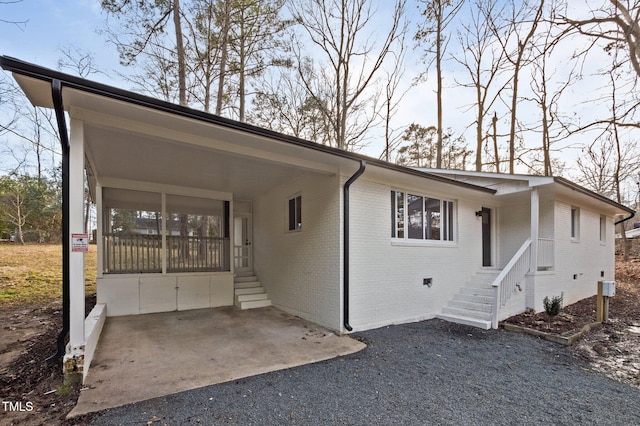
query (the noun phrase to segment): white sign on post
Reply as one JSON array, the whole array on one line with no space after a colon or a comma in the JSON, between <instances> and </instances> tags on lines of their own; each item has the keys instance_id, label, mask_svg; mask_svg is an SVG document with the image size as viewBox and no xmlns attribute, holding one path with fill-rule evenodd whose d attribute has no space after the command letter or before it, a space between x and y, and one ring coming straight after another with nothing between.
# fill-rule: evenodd
<instances>
[{"instance_id":1,"label":"white sign on post","mask_svg":"<svg viewBox=\"0 0 640 426\"><path fill-rule=\"evenodd\" d=\"M88 234L72 234L71 244L72 252L88 252L89 245L89 241Z\"/></svg>"}]
</instances>

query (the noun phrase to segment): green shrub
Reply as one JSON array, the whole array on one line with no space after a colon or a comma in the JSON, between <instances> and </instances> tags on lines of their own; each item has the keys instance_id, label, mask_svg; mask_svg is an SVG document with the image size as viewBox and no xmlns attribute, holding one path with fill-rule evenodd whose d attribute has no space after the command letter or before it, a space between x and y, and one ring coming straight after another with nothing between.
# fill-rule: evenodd
<instances>
[{"instance_id":1,"label":"green shrub","mask_svg":"<svg viewBox=\"0 0 640 426\"><path fill-rule=\"evenodd\" d=\"M543 303L545 311L549 316L555 316L559 314L562 308L563 300L563 295L558 296L553 296L550 300L548 296L543 299Z\"/></svg>"}]
</instances>

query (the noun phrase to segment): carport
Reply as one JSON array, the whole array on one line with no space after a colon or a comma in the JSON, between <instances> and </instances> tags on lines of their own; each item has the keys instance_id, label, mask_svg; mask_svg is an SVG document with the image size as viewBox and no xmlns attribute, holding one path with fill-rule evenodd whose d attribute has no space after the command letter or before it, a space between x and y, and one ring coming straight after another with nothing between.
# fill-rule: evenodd
<instances>
[{"instance_id":1,"label":"carport","mask_svg":"<svg viewBox=\"0 0 640 426\"><path fill-rule=\"evenodd\" d=\"M36 66L11 58L1 57L1 66L11 72L33 105L55 109L63 147L63 236L64 326L58 342L58 356L64 355L64 373L79 375L79 380L86 380L92 357L107 317L232 306L234 302L234 281L241 272L251 273L251 253L258 244L251 245L251 227L238 220L251 217L253 200L271 192L293 181L306 179L307 188L319 188L331 198L331 203L313 208L319 219L338 215L341 174L352 175L361 165L361 159L354 155L273 132ZM288 311L301 317L320 318L318 322L337 330L341 328L340 310L343 305L338 290L340 284L339 251L327 259L333 267L318 266L324 274L315 275L315 299L298 297L305 304L302 309L290 304ZM85 320L84 300L84 255L82 246L85 241L84 208L85 181L97 206L98 304ZM259 246L263 266L268 264L279 255L269 238L273 234L283 235L285 214L272 214L277 209L285 212L299 196L299 189L291 193L277 194L262 211L266 216L252 230L263 234ZM286 280L271 278L283 295L289 294ZM125 333L115 347L122 352L132 343ZM330 233L338 245L339 222L332 220ZM308 307L325 314L309 313Z\"/></svg>"},{"instance_id":2,"label":"carport","mask_svg":"<svg viewBox=\"0 0 640 426\"><path fill-rule=\"evenodd\" d=\"M365 348L364 344L347 336L338 336L324 328L271 307L249 310L240 310L234 307L217 308L108 318L95 353L91 369L77 404L68 417L74 417L143 400L268 372L320 361L355 352Z\"/></svg>"}]
</instances>

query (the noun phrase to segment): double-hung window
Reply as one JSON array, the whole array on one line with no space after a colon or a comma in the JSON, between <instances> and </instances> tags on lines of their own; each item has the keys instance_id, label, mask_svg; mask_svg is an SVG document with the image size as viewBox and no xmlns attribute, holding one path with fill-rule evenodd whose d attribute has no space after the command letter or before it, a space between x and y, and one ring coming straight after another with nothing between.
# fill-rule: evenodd
<instances>
[{"instance_id":1,"label":"double-hung window","mask_svg":"<svg viewBox=\"0 0 640 426\"><path fill-rule=\"evenodd\" d=\"M392 226L391 233L392 238L403 240L454 241L454 202L437 198L400 191L391 191L391 222Z\"/></svg>"}]
</instances>

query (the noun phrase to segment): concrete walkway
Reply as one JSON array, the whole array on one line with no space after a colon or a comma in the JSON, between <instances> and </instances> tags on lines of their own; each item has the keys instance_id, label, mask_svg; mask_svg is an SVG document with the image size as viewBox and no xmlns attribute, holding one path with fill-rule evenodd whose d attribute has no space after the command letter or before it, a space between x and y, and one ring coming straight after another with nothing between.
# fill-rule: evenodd
<instances>
[{"instance_id":1,"label":"concrete walkway","mask_svg":"<svg viewBox=\"0 0 640 426\"><path fill-rule=\"evenodd\" d=\"M264 373L320 361L355 352L364 348L365 344L346 336L338 336L321 327L285 313L273 307L249 310L239 310L233 307L108 318L104 328L82 392L76 406L69 414L69 418L148 399Z\"/></svg>"}]
</instances>

